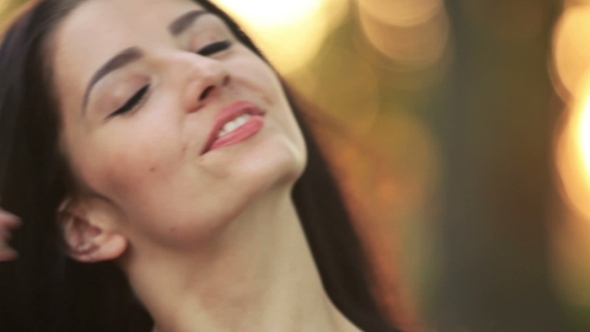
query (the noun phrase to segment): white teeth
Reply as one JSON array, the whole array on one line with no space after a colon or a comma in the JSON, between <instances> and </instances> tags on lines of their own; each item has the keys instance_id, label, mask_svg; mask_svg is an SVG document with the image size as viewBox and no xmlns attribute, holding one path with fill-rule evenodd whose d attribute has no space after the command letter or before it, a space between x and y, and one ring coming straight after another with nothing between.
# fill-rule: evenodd
<instances>
[{"instance_id":1,"label":"white teeth","mask_svg":"<svg viewBox=\"0 0 590 332\"><path fill-rule=\"evenodd\" d=\"M248 121L251 116L250 114L244 114L231 121L227 122L219 132L217 136L217 138L221 137L231 132L240 127Z\"/></svg>"},{"instance_id":2,"label":"white teeth","mask_svg":"<svg viewBox=\"0 0 590 332\"><path fill-rule=\"evenodd\" d=\"M231 122L230 122L225 125L224 124L223 130L228 131L226 132L231 132L237 128L238 127L238 123L233 121Z\"/></svg>"}]
</instances>

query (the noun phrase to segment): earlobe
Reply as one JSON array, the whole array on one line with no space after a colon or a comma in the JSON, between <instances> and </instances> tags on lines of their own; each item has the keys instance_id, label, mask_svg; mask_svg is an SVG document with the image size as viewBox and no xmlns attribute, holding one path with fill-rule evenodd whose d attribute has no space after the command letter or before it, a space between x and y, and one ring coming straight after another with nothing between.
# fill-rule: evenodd
<instances>
[{"instance_id":1,"label":"earlobe","mask_svg":"<svg viewBox=\"0 0 590 332\"><path fill-rule=\"evenodd\" d=\"M94 213L81 206L75 207L69 202L66 211L62 210L59 214L59 219L69 256L77 261L89 263L116 259L121 256L127 247L127 239L121 234L107 226L105 222Z\"/></svg>"}]
</instances>

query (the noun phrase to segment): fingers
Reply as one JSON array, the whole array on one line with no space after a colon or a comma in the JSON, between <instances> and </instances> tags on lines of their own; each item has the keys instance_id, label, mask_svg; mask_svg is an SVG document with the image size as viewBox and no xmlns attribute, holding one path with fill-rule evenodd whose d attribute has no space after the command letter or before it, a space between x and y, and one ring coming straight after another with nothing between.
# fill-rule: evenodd
<instances>
[{"instance_id":1,"label":"fingers","mask_svg":"<svg viewBox=\"0 0 590 332\"><path fill-rule=\"evenodd\" d=\"M16 216L8 212L1 209L0 210L0 229L5 228L12 229L18 227L20 224L20 219Z\"/></svg>"},{"instance_id":2,"label":"fingers","mask_svg":"<svg viewBox=\"0 0 590 332\"><path fill-rule=\"evenodd\" d=\"M17 256L17 252L8 246L7 242L11 237L11 233L6 230L1 230L0 228L0 262L5 261L12 260L16 258Z\"/></svg>"},{"instance_id":3,"label":"fingers","mask_svg":"<svg viewBox=\"0 0 590 332\"><path fill-rule=\"evenodd\" d=\"M11 237L10 229L13 229L19 226L21 222L20 222L19 218L5 211L0 209L0 262L5 261L12 260L17 257L17 252L8 246L7 242Z\"/></svg>"},{"instance_id":4,"label":"fingers","mask_svg":"<svg viewBox=\"0 0 590 332\"><path fill-rule=\"evenodd\" d=\"M18 257L18 253L13 249L8 246L7 244L2 241L0 241L0 262L8 261L16 259Z\"/></svg>"}]
</instances>

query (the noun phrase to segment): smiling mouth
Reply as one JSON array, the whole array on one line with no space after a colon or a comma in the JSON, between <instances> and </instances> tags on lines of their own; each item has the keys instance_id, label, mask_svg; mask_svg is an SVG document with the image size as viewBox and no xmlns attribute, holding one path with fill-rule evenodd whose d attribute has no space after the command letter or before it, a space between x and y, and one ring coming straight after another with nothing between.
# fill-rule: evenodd
<instances>
[{"instance_id":1,"label":"smiling mouth","mask_svg":"<svg viewBox=\"0 0 590 332\"><path fill-rule=\"evenodd\" d=\"M216 117L214 124L201 155L228 145L232 145L243 141L253 136L263 128L264 124L264 113L256 104L246 101L239 101L222 110Z\"/></svg>"}]
</instances>

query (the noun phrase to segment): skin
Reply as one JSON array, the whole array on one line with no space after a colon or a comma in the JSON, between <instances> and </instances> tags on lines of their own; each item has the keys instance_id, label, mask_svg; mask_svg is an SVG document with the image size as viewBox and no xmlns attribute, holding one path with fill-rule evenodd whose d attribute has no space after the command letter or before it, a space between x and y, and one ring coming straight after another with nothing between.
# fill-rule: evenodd
<instances>
[{"instance_id":1,"label":"skin","mask_svg":"<svg viewBox=\"0 0 590 332\"><path fill-rule=\"evenodd\" d=\"M78 8L65 21L55 39L56 50L54 60L55 84L64 119L62 145L80 181L90 194L108 199L100 200L111 207L103 212L110 218L127 221L130 227L139 226L133 232L155 243L186 249L202 242L194 239L208 238L210 233L238 215L258 195L277 186L291 185L300 173L305 161L304 144L275 75L269 67L243 46L239 45L221 21L211 15L201 17L186 34L173 38L167 30L168 24L181 15L198 7L186 0L167 7L167 1L150 1L146 4L139 1L89 1ZM221 109L238 100L253 101L267 112L265 128L253 138L241 144L200 155L213 124L213 118ZM107 76L98 82L90 92L86 109L82 107L87 85L95 71L112 56L129 47L136 47L146 54L143 58ZM113 112L145 84L151 84L150 91L140 106L124 116L108 117ZM215 41L229 39L234 45L229 49L209 57L196 56L197 50ZM199 96L209 87L214 89L205 100L199 102ZM97 35L97 26L105 32ZM143 220L139 225L133 220Z\"/></svg>"},{"instance_id":2,"label":"skin","mask_svg":"<svg viewBox=\"0 0 590 332\"><path fill-rule=\"evenodd\" d=\"M83 262L114 260L127 276L137 296L155 320L155 331L359 331L334 306L325 293L290 196L293 185L302 172L306 161L305 144L275 72L257 56L238 42L221 20L211 15L201 16L187 31L173 37L167 27L179 16L202 7L188 0L89 0L78 6L60 25L53 37L49 65L62 119L61 146L78 180L79 191L64 202L61 208L64 235L72 257ZM201 154L216 115L225 107L239 100L254 102L266 112L263 130L245 141ZM87 86L97 69L119 52L132 46L142 51L143 57L108 74L93 86L84 105ZM114 112L147 83L151 86L140 104L128 113L114 116ZM228 49L206 56L197 53L204 47L222 39L232 42Z\"/></svg>"},{"instance_id":3,"label":"skin","mask_svg":"<svg viewBox=\"0 0 590 332\"><path fill-rule=\"evenodd\" d=\"M10 248L7 242L10 240L11 236L10 230L15 228L19 226L20 220L15 216L0 209L0 262L15 259L17 256L17 252Z\"/></svg>"}]
</instances>

